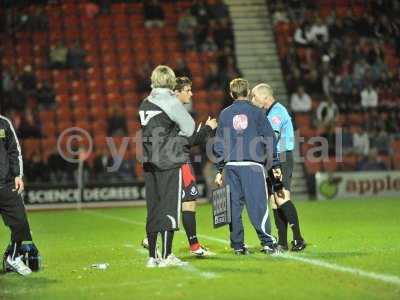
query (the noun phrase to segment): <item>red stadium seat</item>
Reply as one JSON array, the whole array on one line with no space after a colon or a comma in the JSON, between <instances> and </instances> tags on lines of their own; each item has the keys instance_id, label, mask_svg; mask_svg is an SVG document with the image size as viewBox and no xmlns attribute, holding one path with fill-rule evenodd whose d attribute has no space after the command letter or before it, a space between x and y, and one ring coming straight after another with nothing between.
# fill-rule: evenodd
<instances>
[{"instance_id":1,"label":"red stadium seat","mask_svg":"<svg viewBox=\"0 0 400 300\"><path fill-rule=\"evenodd\" d=\"M322 170L322 163L320 161L314 162L309 161L305 161L305 165L306 171L308 174L314 174Z\"/></svg>"},{"instance_id":2,"label":"red stadium seat","mask_svg":"<svg viewBox=\"0 0 400 300\"><path fill-rule=\"evenodd\" d=\"M338 166L337 165L337 161L336 163L335 157L329 157L329 159L327 160L323 160L322 162L323 166L323 170L326 172L334 172L336 171Z\"/></svg>"}]
</instances>

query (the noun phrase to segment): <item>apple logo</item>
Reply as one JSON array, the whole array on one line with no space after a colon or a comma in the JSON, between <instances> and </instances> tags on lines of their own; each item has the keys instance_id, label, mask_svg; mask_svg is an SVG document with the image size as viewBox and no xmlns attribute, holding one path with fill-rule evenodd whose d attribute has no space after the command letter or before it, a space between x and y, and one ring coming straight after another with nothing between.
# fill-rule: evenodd
<instances>
[{"instance_id":1,"label":"apple logo","mask_svg":"<svg viewBox=\"0 0 400 300\"><path fill-rule=\"evenodd\" d=\"M339 177L332 177L325 180L320 184L319 189L320 193L325 197L329 199L333 199L336 195L338 191L338 185L339 183L342 179Z\"/></svg>"}]
</instances>

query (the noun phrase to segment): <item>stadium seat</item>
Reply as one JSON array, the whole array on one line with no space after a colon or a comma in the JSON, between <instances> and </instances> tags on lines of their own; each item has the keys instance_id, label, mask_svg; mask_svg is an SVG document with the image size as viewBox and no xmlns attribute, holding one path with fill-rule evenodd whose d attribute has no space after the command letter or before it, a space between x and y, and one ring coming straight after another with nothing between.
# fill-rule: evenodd
<instances>
[{"instance_id":1,"label":"stadium seat","mask_svg":"<svg viewBox=\"0 0 400 300\"><path fill-rule=\"evenodd\" d=\"M326 172L334 172L336 171L338 166L337 165L337 161L336 163L335 157L329 157L329 159L327 160L323 160L322 162L323 166L323 170Z\"/></svg>"},{"instance_id":2,"label":"stadium seat","mask_svg":"<svg viewBox=\"0 0 400 300\"><path fill-rule=\"evenodd\" d=\"M399 170L400 170L400 153L396 153L393 157L392 162L393 162L392 166L393 164L394 169Z\"/></svg>"},{"instance_id":3,"label":"stadium seat","mask_svg":"<svg viewBox=\"0 0 400 300\"><path fill-rule=\"evenodd\" d=\"M343 157L343 161L342 168L344 171L351 171L355 169L358 161L359 159L357 155L346 155Z\"/></svg>"},{"instance_id":4,"label":"stadium seat","mask_svg":"<svg viewBox=\"0 0 400 300\"><path fill-rule=\"evenodd\" d=\"M320 161L317 162L305 161L306 172L309 174L314 174L322 170L322 165Z\"/></svg>"}]
</instances>

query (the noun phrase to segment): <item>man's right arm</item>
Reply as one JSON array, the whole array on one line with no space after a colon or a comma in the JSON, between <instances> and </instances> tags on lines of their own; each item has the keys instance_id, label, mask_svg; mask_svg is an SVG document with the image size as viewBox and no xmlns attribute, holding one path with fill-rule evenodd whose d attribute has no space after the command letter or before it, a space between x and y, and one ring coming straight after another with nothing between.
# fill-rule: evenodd
<instances>
[{"instance_id":1,"label":"man's right arm","mask_svg":"<svg viewBox=\"0 0 400 300\"><path fill-rule=\"evenodd\" d=\"M213 151L216 158L215 165L220 174L223 170L225 164L224 157L224 138L223 134L224 128L222 113L221 112L218 123L220 125L217 127L216 134L216 139L213 147Z\"/></svg>"},{"instance_id":2,"label":"man's right arm","mask_svg":"<svg viewBox=\"0 0 400 300\"><path fill-rule=\"evenodd\" d=\"M266 150L268 154L271 153L272 155L272 166L275 166L280 164L279 156L277 151L278 143L277 145L277 140L273 129L266 115L260 110L259 115L257 119L257 126L261 136L263 137L265 145L266 145Z\"/></svg>"}]
</instances>

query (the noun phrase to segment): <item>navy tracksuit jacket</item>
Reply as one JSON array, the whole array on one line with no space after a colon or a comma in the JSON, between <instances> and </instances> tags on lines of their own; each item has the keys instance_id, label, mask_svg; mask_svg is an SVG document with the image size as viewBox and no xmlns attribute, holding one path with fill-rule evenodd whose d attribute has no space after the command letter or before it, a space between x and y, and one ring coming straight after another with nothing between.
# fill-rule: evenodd
<instances>
[{"instance_id":1,"label":"navy tracksuit jacket","mask_svg":"<svg viewBox=\"0 0 400 300\"><path fill-rule=\"evenodd\" d=\"M272 162L272 166L280 163L276 151L276 139L271 126L264 112L246 100L235 100L232 105L223 110L219 117L219 124L216 134L216 141L213 149L217 160L216 166L219 171L224 170L224 180L231 190L231 203L232 221L230 227L231 248L240 249L244 246L244 231L241 214L245 204L251 222L255 229L262 245L271 245L273 241L267 203L268 195L266 180L265 164Z\"/></svg>"}]
</instances>

